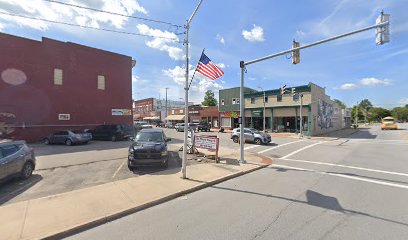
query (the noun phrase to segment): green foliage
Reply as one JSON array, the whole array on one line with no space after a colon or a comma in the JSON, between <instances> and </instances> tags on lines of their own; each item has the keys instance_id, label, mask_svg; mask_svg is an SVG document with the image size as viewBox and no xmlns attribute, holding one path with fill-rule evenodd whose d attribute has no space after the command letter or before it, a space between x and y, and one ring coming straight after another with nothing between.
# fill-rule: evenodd
<instances>
[{"instance_id":1,"label":"green foliage","mask_svg":"<svg viewBox=\"0 0 408 240\"><path fill-rule=\"evenodd\" d=\"M404 106L406 107L397 107L392 110L392 116L397 119L399 120L408 121L408 106Z\"/></svg>"},{"instance_id":2,"label":"green foliage","mask_svg":"<svg viewBox=\"0 0 408 240\"><path fill-rule=\"evenodd\" d=\"M378 121L378 122L383 118L389 116L391 116L391 111L380 107L373 107L368 110L368 121Z\"/></svg>"},{"instance_id":3,"label":"green foliage","mask_svg":"<svg viewBox=\"0 0 408 240\"><path fill-rule=\"evenodd\" d=\"M360 108L368 110L373 107L372 103L367 99L363 99L360 103L360 105L359 103Z\"/></svg>"},{"instance_id":4,"label":"green foliage","mask_svg":"<svg viewBox=\"0 0 408 240\"><path fill-rule=\"evenodd\" d=\"M203 106L217 106L218 102L213 91L211 90L207 90L205 93L204 101L202 103Z\"/></svg>"},{"instance_id":5,"label":"green foliage","mask_svg":"<svg viewBox=\"0 0 408 240\"><path fill-rule=\"evenodd\" d=\"M340 100L336 99L332 100L337 103L341 109L345 109L346 107L346 105Z\"/></svg>"}]
</instances>

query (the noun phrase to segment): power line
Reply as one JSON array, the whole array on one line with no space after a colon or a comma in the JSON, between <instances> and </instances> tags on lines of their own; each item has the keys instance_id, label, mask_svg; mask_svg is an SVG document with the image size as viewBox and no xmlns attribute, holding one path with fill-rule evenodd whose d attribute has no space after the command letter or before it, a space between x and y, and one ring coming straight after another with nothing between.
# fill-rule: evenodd
<instances>
[{"instance_id":1,"label":"power line","mask_svg":"<svg viewBox=\"0 0 408 240\"><path fill-rule=\"evenodd\" d=\"M172 23L159 20L145 18L122 14L120 13L111 12L103 10L78 5L62 2L54 0L43 0L43 1L60 4L72 7L74 7L88 10L100 12L109 14L114 15L131 18L141 20L158 23L170 25L179 28L183 26Z\"/></svg>"},{"instance_id":2,"label":"power line","mask_svg":"<svg viewBox=\"0 0 408 240\"><path fill-rule=\"evenodd\" d=\"M21 15L11 13L3 12L0 11L0 14L23 18L34 20L36 20L53 23L57 24L61 24L65 25L78 27L90 29L103 31L117 33L123 34L140 36L147 37L157 38L173 40L179 43L183 43L182 42L175 38L173 38L158 36L143 34L131 32L121 31L109 29L99 28L89 26L85 26L77 24L70 23L57 21L40 18Z\"/></svg>"}]
</instances>

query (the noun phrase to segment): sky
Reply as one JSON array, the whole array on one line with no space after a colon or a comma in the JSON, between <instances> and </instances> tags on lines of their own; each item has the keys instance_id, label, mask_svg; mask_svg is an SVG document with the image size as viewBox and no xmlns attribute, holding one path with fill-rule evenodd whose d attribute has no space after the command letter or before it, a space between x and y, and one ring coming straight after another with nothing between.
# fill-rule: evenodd
<instances>
[{"instance_id":1,"label":"sky","mask_svg":"<svg viewBox=\"0 0 408 240\"><path fill-rule=\"evenodd\" d=\"M303 45L361 28L373 25L381 10L391 15L391 43L377 46L375 42L375 29L349 37L300 51L301 63L293 65L289 54L247 66L245 77L245 86L258 90L276 89L285 83L288 87L303 85L312 82L325 88L328 95L333 99L340 99L349 107L367 97L374 105L388 108L408 104L408 13L408 0L305 0L301 1L291 0L284 1L258 0L222 1L204 0L190 26L189 42L190 78L204 48L207 56L225 72L221 78L213 81L197 73L191 85L189 100L200 103L206 90L213 90L217 95L219 89L238 87L240 83L239 61L248 61L290 49L294 39ZM184 42L185 34L184 26L199 1L171 0L58 0L57 1L148 19L158 20L166 23L156 22L124 17L63 5L45 0L0 0L0 32L11 34L37 40L45 37L77 43L130 56L138 62L132 71L132 90L134 99L141 99L150 97L163 98L168 87L168 98L175 100L184 99L186 55ZM70 23L101 29L108 29L155 36L149 37L108 32L20 18L2 14L2 12Z\"/></svg>"}]
</instances>

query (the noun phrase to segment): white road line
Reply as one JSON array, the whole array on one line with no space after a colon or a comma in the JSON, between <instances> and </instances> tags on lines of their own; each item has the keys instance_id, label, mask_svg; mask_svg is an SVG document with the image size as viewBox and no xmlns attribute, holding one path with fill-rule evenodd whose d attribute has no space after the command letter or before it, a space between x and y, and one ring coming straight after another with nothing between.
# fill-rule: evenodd
<instances>
[{"instance_id":1,"label":"white road line","mask_svg":"<svg viewBox=\"0 0 408 240\"><path fill-rule=\"evenodd\" d=\"M325 175L334 176L338 177L351 179L359 181L373 183L381 185L389 186L394 187L406 189L408 189L408 185L399 184L386 182L382 181L374 180L361 177L359 177L351 176L339 173L332 173L310 169L301 168L288 166L286 165L273 164L271 167L275 167L291 169L309 172L322 174Z\"/></svg>"},{"instance_id":2,"label":"white road line","mask_svg":"<svg viewBox=\"0 0 408 240\"><path fill-rule=\"evenodd\" d=\"M339 167L352 169L361 170L365 171L382 173L394 175L404 176L408 177L408 174L406 173L401 173L397 172L387 171L382 170L365 168L352 166L346 165L337 164L320 162L308 161L304 160L286 159L277 159L279 160L295 162L309 163L312 164L323 165Z\"/></svg>"},{"instance_id":3,"label":"white road line","mask_svg":"<svg viewBox=\"0 0 408 240\"><path fill-rule=\"evenodd\" d=\"M248 150L254 148L260 147L262 145L252 145L254 146L249 146L244 148L244 150Z\"/></svg>"},{"instance_id":4,"label":"white road line","mask_svg":"<svg viewBox=\"0 0 408 240\"><path fill-rule=\"evenodd\" d=\"M126 162L127 159L124 159L120 165L112 176L112 179L115 178L115 177L122 168Z\"/></svg>"},{"instance_id":5,"label":"white road line","mask_svg":"<svg viewBox=\"0 0 408 240\"><path fill-rule=\"evenodd\" d=\"M300 141L296 141L290 142L276 146L263 150L258 152L258 154L264 153L268 151L273 150L280 147L288 145L295 143L302 142L306 140L298 140Z\"/></svg>"},{"instance_id":6,"label":"white road line","mask_svg":"<svg viewBox=\"0 0 408 240\"><path fill-rule=\"evenodd\" d=\"M287 155L282 157L281 159L285 159L302 151L315 146L321 144L325 142L318 142L313 144L312 144L299 149Z\"/></svg>"}]
</instances>

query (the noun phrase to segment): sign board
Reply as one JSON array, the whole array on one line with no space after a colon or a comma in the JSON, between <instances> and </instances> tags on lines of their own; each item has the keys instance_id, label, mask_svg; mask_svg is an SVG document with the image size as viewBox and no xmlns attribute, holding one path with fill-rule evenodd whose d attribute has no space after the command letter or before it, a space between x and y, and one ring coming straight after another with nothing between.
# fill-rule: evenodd
<instances>
[{"instance_id":1,"label":"sign board","mask_svg":"<svg viewBox=\"0 0 408 240\"><path fill-rule=\"evenodd\" d=\"M261 110L255 110L253 111L252 112L252 117L262 117L263 115L263 111Z\"/></svg>"},{"instance_id":2,"label":"sign board","mask_svg":"<svg viewBox=\"0 0 408 240\"><path fill-rule=\"evenodd\" d=\"M71 120L70 119L70 114L58 114L58 120L65 121Z\"/></svg>"},{"instance_id":3,"label":"sign board","mask_svg":"<svg viewBox=\"0 0 408 240\"><path fill-rule=\"evenodd\" d=\"M131 110L129 109L112 109L112 115L115 116L130 116L131 114Z\"/></svg>"},{"instance_id":4,"label":"sign board","mask_svg":"<svg viewBox=\"0 0 408 240\"><path fill-rule=\"evenodd\" d=\"M219 139L218 140L217 136L208 136L196 135L194 136L195 140L195 147L198 148L208 149L209 150L216 151Z\"/></svg>"}]
</instances>

